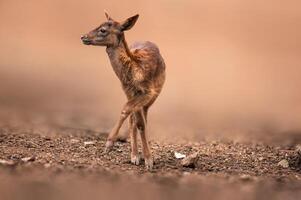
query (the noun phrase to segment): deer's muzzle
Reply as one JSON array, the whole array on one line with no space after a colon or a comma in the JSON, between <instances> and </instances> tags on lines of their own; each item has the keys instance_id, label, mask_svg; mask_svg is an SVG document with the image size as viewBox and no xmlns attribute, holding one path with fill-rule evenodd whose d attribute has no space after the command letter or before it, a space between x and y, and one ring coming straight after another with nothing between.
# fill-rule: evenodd
<instances>
[{"instance_id":1,"label":"deer's muzzle","mask_svg":"<svg viewBox=\"0 0 301 200\"><path fill-rule=\"evenodd\" d=\"M81 38L82 42L86 45L88 45L92 44L92 40L87 37L89 36L86 35L85 35L81 36Z\"/></svg>"}]
</instances>

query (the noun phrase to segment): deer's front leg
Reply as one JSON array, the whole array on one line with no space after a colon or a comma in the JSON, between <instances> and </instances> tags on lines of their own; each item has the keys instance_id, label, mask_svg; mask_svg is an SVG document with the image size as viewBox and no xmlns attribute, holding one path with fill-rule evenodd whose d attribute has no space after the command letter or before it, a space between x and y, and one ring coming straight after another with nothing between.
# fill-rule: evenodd
<instances>
[{"instance_id":1,"label":"deer's front leg","mask_svg":"<svg viewBox=\"0 0 301 200\"><path fill-rule=\"evenodd\" d=\"M113 128L108 137L107 140L105 147L105 152L108 152L113 149L112 148L117 138L118 133L122 125L131 112L131 106L130 108L127 104L122 111L120 117L118 121Z\"/></svg>"}]
</instances>

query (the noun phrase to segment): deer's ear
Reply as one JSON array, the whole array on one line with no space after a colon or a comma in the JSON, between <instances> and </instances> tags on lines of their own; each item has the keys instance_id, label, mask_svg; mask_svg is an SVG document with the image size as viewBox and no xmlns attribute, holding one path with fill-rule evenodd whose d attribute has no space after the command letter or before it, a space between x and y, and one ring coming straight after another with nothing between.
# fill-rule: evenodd
<instances>
[{"instance_id":1,"label":"deer's ear","mask_svg":"<svg viewBox=\"0 0 301 200\"><path fill-rule=\"evenodd\" d=\"M135 15L127 19L123 22L121 24L121 31L125 31L131 29L135 24L139 16L138 14L136 15Z\"/></svg>"},{"instance_id":2,"label":"deer's ear","mask_svg":"<svg viewBox=\"0 0 301 200\"><path fill-rule=\"evenodd\" d=\"M108 21L109 21L113 20L106 11L105 9L104 11L105 15Z\"/></svg>"}]
</instances>

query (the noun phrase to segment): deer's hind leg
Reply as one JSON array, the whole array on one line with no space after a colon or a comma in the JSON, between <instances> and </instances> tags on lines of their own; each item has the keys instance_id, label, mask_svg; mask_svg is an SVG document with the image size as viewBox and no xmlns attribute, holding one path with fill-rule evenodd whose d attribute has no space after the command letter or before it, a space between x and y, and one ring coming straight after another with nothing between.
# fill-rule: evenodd
<instances>
[{"instance_id":1,"label":"deer's hind leg","mask_svg":"<svg viewBox=\"0 0 301 200\"><path fill-rule=\"evenodd\" d=\"M107 152L111 150L117 138L118 133L122 125L129 115L139 110L151 100L150 96L146 94L145 94L135 97L127 102L125 106L124 106L119 119L110 133L107 139L105 152Z\"/></svg>"},{"instance_id":2,"label":"deer's hind leg","mask_svg":"<svg viewBox=\"0 0 301 200\"><path fill-rule=\"evenodd\" d=\"M133 114L131 114L129 120L129 132L131 144L131 163L137 165L139 165L140 161L138 150L137 135L137 128L136 124L135 115Z\"/></svg>"},{"instance_id":3,"label":"deer's hind leg","mask_svg":"<svg viewBox=\"0 0 301 200\"><path fill-rule=\"evenodd\" d=\"M130 136L131 132L130 123L127 130L123 132L118 134L117 139L117 140L121 142L125 142L128 140L126 139L132 136ZM149 107L153 104L157 97L157 96L153 98L147 105L143 107L143 110L145 118L146 124L147 122L147 116Z\"/></svg>"},{"instance_id":4,"label":"deer's hind leg","mask_svg":"<svg viewBox=\"0 0 301 200\"><path fill-rule=\"evenodd\" d=\"M147 119L148 111L151 106L155 101L158 96L157 95L152 98L151 99L144 107L143 105L143 109L141 110L143 110L143 114L145 119L146 125L148 120Z\"/></svg>"},{"instance_id":5,"label":"deer's hind leg","mask_svg":"<svg viewBox=\"0 0 301 200\"><path fill-rule=\"evenodd\" d=\"M137 128L139 132L141 137L142 147L142 151L144 156L145 164L146 168L148 169L152 169L153 167L153 159L151 153L147 136L146 127L146 121L144 111L142 108L140 111L135 113L136 118L137 122Z\"/></svg>"}]
</instances>

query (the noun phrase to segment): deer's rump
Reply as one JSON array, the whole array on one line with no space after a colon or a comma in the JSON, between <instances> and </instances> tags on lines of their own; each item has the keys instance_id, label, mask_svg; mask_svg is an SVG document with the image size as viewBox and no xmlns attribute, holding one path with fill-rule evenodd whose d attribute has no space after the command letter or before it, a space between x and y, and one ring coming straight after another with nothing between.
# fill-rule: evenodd
<instances>
[{"instance_id":1,"label":"deer's rump","mask_svg":"<svg viewBox=\"0 0 301 200\"><path fill-rule=\"evenodd\" d=\"M165 64L163 59L158 48L154 43L148 42L137 42L132 45L130 49L138 64L131 67L131 72L127 78L130 82L124 82L123 86L128 96L135 96L148 93L150 95L158 96L162 88L165 81Z\"/></svg>"},{"instance_id":2,"label":"deer's rump","mask_svg":"<svg viewBox=\"0 0 301 200\"><path fill-rule=\"evenodd\" d=\"M165 78L165 65L164 60L161 55L159 49L156 44L155 44L151 42L148 41L144 42L137 42L132 45L130 49L133 55L136 59L138 62L139 67L136 69L138 73L137 72L138 76L140 71L143 75L143 79L141 76L141 80L147 81L149 80L156 81L157 78Z\"/></svg>"}]
</instances>

